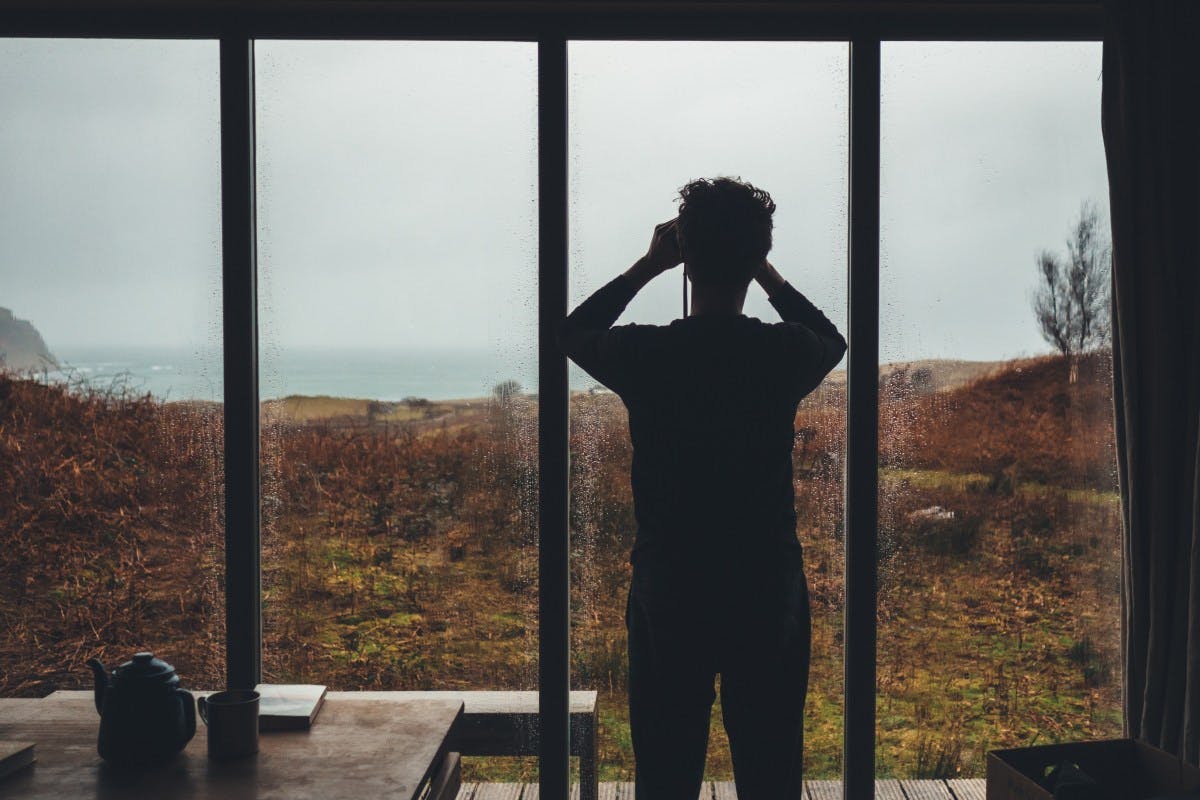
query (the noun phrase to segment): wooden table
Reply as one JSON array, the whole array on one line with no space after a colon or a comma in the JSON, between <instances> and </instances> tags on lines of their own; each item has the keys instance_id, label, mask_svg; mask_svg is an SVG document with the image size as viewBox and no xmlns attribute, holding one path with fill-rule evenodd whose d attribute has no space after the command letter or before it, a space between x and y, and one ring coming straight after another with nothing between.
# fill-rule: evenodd
<instances>
[{"instance_id":1,"label":"wooden table","mask_svg":"<svg viewBox=\"0 0 1200 800\"><path fill-rule=\"evenodd\" d=\"M458 785L458 754L447 752L447 736L464 710L460 699L399 699L386 704L348 692L329 692L317 720L309 731L261 733L258 755L237 761L221 762L207 759L206 726L198 720L196 736L174 760L152 771L136 774L121 773L103 762L95 751L99 722L90 691L57 692L36 701L0 699L0 739L35 741L37 764L19 773L0 780L0 797L53 799L100 798L104 800L182 798L231 800L277 798L324 800L331 798L395 798L417 800L429 785L431 795L456 796Z\"/></svg>"}]
</instances>

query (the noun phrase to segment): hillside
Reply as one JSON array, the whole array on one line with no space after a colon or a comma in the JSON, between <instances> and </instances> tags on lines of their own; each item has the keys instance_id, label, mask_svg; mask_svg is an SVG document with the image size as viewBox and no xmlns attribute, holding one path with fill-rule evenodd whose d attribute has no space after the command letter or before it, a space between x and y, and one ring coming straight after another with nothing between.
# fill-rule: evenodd
<instances>
[{"instance_id":1,"label":"hillside","mask_svg":"<svg viewBox=\"0 0 1200 800\"><path fill-rule=\"evenodd\" d=\"M0 554L0 696L27 696L91 684L84 661L94 655L110 666L142 649L160 652L192 681L213 683L222 672L223 623L218 570L222 537L219 520L221 428L219 407L156 402L147 396L75 391L0 375Z\"/></svg>"},{"instance_id":2,"label":"hillside","mask_svg":"<svg viewBox=\"0 0 1200 800\"><path fill-rule=\"evenodd\" d=\"M1014 361L955 388L928 395L884 391L881 401L881 464L994 475L1002 470L1019 479L1116 491L1112 396L1111 359L1106 351L1080 357L1076 382L1070 381L1070 364L1064 356L1050 356Z\"/></svg>"},{"instance_id":3,"label":"hillside","mask_svg":"<svg viewBox=\"0 0 1200 800\"><path fill-rule=\"evenodd\" d=\"M974 361L947 359L924 359L915 361L880 364L879 377L881 386L911 389L914 393L927 394L955 389L981 377L1003 369L1010 362L1000 361ZM830 373L825 382L830 387L844 388L846 381L846 369L839 369Z\"/></svg>"}]
</instances>

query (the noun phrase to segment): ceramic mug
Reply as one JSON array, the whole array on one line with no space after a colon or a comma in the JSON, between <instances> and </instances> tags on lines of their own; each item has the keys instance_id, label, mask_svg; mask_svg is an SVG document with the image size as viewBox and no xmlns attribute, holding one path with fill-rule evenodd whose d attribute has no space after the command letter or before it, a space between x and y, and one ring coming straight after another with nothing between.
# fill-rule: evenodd
<instances>
[{"instance_id":1,"label":"ceramic mug","mask_svg":"<svg viewBox=\"0 0 1200 800\"><path fill-rule=\"evenodd\" d=\"M252 755L258 752L258 723L260 695L257 691L242 690L221 692L198 698L199 714L207 726L208 756L215 759L233 759Z\"/></svg>"}]
</instances>

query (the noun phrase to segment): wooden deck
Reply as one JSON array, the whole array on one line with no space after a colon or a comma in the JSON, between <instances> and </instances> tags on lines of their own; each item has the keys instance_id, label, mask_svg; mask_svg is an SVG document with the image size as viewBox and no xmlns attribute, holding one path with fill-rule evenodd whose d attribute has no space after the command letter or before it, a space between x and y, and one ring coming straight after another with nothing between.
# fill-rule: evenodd
<instances>
[{"instance_id":1,"label":"wooden deck","mask_svg":"<svg viewBox=\"0 0 1200 800\"><path fill-rule=\"evenodd\" d=\"M877 780L875 796L877 800L985 800L985 781L981 779L956 779L952 780ZM506 783L463 783L456 800L538 800L537 784ZM841 781L818 781L806 783L806 800L842 800ZM698 800L737 800L733 782L705 782ZM599 800L632 800L634 796L633 783L601 782L599 790ZM571 796L572 800L578 799L578 784L573 784Z\"/></svg>"}]
</instances>

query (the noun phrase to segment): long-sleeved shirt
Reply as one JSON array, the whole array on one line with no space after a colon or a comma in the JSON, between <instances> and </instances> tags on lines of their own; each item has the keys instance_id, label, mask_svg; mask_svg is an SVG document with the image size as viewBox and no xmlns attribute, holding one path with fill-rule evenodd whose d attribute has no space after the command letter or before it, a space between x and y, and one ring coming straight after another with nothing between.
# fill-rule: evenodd
<instances>
[{"instance_id":1,"label":"long-sleeved shirt","mask_svg":"<svg viewBox=\"0 0 1200 800\"><path fill-rule=\"evenodd\" d=\"M769 299L784 321L771 324L747 315L697 315L675 320L668 325L614 324L638 289L630 279L620 274L577 307L556 331L559 348L585 371L620 396L626 406L633 449L631 480L637 529L630 562L657 552L673 562L730 570L771 554L779 544L797 548L792 461L796 407L842 359L847 344L834 325L794 287L785 282Z\"/></svg>"}]
</instances>

